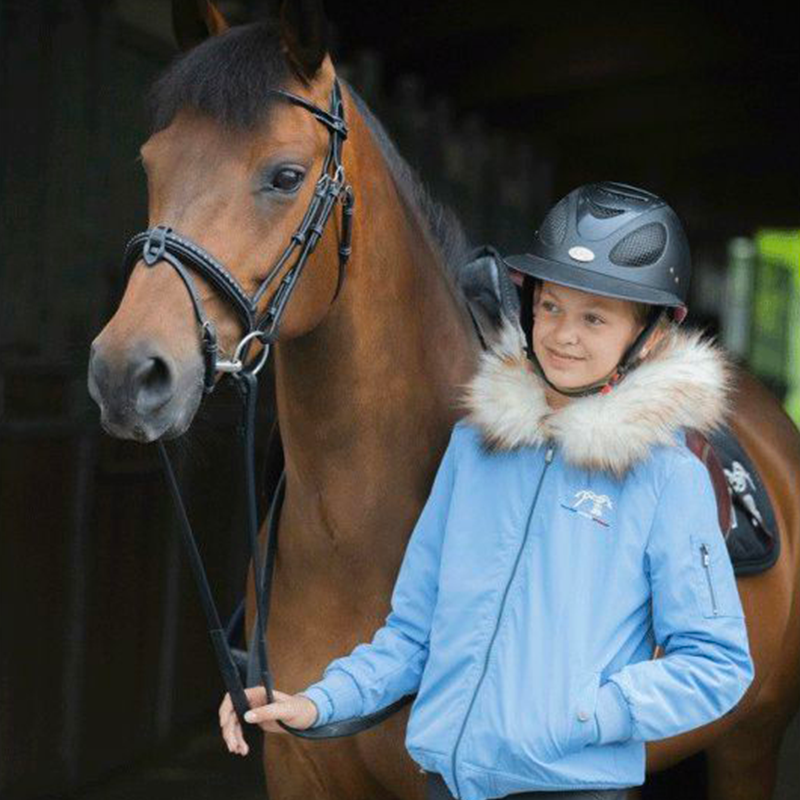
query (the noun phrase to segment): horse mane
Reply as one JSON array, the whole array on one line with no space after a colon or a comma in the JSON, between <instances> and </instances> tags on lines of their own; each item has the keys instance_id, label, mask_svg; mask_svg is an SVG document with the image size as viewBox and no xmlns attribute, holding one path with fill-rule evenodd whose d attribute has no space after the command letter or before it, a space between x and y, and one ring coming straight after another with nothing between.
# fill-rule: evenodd
<instances>
[{"instance_id":1,"label":"horse mane","mask_svg":"<svg viewBox=\"0 0 800 800\"><path fill-rule=\"evenodd\" d=\"M462 225L453 210L432 197L427 187L416 171L400 154L396 146L383 125L349 83L345 83L358 110L375 139L401 195L408 205L419 213L421 220L428 229L441 254L443 261L451 276L455 278L459 266L465 262L470 246Z\"/></svg>"},{"instance_id":2,"label":"horse mane","mask_svg":"<svg viewBox=\"0 0 800 800\"><path fill-rule=\"evenodd\" d=\"M279 29L272 20L234 27L222 35L211 37L175 60L152 86L147 98L152 133L167 128L181 108L188 107L197 109L227 128L254 129L276 100L272 91L285 85L291 73L281 49ZM450 277L455 280L458 266L464 263L469 247L463 228L452 210L432 198L426 187L415 171L400 154L384 127L353 88L347 83L347 87L366 124L374 136L402 198L416 214L423 227L430 233Z\"/></svg>"}]
</instances>

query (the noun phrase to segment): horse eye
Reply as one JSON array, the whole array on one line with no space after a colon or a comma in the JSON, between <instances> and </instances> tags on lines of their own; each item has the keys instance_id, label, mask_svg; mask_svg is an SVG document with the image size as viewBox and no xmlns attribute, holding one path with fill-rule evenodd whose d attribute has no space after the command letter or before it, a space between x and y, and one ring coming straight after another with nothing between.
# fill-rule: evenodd
<instances>
[{"instance_id":1,"label":"horse eye","mask_svg":"<svg viewBox=\"0 0 800 800\"><path fill-rule=\"evenodd\" d=\"M297 189L301 183L305 174L302 170L294 168L282 168L273 177L271 183L271 188L283 192L291 192Z\"/></svg>"}]
</instances>

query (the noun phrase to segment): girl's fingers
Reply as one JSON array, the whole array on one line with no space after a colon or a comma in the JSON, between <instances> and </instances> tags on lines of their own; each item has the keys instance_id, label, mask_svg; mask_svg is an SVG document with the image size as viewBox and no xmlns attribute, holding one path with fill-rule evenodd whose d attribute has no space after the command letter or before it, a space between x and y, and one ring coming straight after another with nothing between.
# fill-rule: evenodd
<instances>
[{"instance_id":1,"label":"girl's fingers","mask_svg":"<svg viewBox=\"0 0 800 800\"><path fill-rule=\"evenodd\" d=\"M297 700L291 695L280 692L274 692L274 702L270 704L251 709L245 716L245 723L259 725L265 732L287 733L277 722L281 721L290 725L296 724L301 718L299 714L300 710Z\"/></svg>"},{"instance_id":2,"label":"girl's fingers","mask_svg":"<svg viewBox=\"0 0 800 800\"><path fill-rule=\"evenodd\" d=\"M246 742L229 694L226 694L220 706L219 713L219 721L223 739L230 752L242 755L247 755L249 749ZM258 699L258 693L254 691L252 697L248 689L248 699L251 703Z\"/></svg>"},{"instance_id":3,"label":"girl's fingers","mask_svg":"<svg viewBox=\"0 0 800 800\"><path fill-rule=\"evenodd\" d=\"M286 733L278 724L276 720L285 718L291 714L292 708L286 701L290 699L292 695L273 689L273 703L267 704L266 692L263 685L246 690L251 705L251 709L246 716L246 723L259 725L266 732Z\"/></svg>"},{"instance_id":4,"label":"girl's fingers","mask_svg":"<svg viewBox=\"0 0 800 800\"><path fill-rule=\"evenodd\" d=\"M236 748L238 744L238 739L236 729L236 722L232 720L228 720L222 727L222 735L229 749L233 752Z\"/></svg>"},{"instance_id":5,"label":"girl's fingers","mask_svg":"<svg viewBox=\"0 0 800 800\"><path fill-rule=\"evenodd\" d=\"M232 731L225 728L222 732L223 739L230 753L237 752L237 743L234 735Z\"/></svg>"},{"instance_id":6,"label":"girl's fingers","mask_svg":"<svg viewBox=\"0 0 800 800\"><path fill-rule=\"evenodd\" d=\"M249 749L240 726L237 719L233 719L226 727L224 736L229 748L230 752L242 755L247 755Z\"/></svg>"},{"instance_id":7,"label":"girl's fingers","mask_svg":"<svg viewBox=\"0 0 800 800\"><path fill-rule=\"evenodd\" d=\"M251 709L245 716L245 721L249 723L262 725L265 723L269 723L279 719L283 719L291 710L290 706L286 703L278 701L274 703Z\"/></svg>"},{"instance_id":8,"label":"girl's fingers","mask_svg":"<svg viewBox=\"0 0 800 800\"><path fill-rule=\"evenodd\" d=\"M257 686L244 689L251 708L257 707L266 704L267 700L265 687L261 686Z\"/></svg>"},{"instance_id":9,"label":"girl's fingers","mask_svg":"<svg viewBox=\"0 0 800 800\"><path fill-rule=\"evenodd\" d=\"M292 718L297 711L291 701L292 695L273 689L273 703L267 704L266 689L262 686L244 689L250 706L246 722L260 726L265 732L285 733L277 721ZM223 738L230 752L246 755L249 749L244 737L243 731L229 694L226 694L219 708L219 722Z\"/></svg>"},{"instance_id":10,"label":"girl's fingers","mask_svg":"<svg viewBox=\"0 0 800 800\"><path fill-rule=\"evenodd\" d=\"M219 722L221 727L226 723L233 711L233 706L229 694L226 694L219 708Z\"/></svg>"}]
</instances>

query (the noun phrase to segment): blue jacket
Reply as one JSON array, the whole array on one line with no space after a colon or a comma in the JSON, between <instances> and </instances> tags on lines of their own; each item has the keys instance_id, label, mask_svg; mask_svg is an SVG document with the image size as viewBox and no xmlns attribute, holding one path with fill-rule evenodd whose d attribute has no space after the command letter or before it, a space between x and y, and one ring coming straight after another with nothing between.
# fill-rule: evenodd
<instances>
[{"instance_id":1,"label":"blue jacket","mask_svg":"<svg viewBox=\"0 0 800 800\"><path fill-rule=\"evenodd\" d=\"M406 747L424 769L440 772L456 798L478 800L522 791L624 787L644 782L645 742L675 735L719 718L737 703L754 677L743 613L717 515L716 500L705 468L685 446L684 426L707 429L724 414L726 366L718 351L696 336L675 332L662 353L630 374L610 395L579 399L555 414L546 407L541 382L528 366L515 335L507 330L502 344L486 356L469 392L469 418L455 426L429 497L410 538L392 596L391 611L372 641L326 667L322 680L303 691L320 709L316 725L370 713L409 693L418 692L407 725ZM640 414L645 399L659 414ZM663 658L651 659L657 643L665 650Z\"/></svg>"}]
</instances>

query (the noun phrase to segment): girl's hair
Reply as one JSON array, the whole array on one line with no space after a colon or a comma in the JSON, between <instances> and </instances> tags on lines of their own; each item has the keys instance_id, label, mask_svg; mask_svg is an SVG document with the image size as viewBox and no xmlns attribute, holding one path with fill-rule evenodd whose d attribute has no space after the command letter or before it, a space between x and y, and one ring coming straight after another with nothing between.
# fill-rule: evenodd
<instances>
[{"instance_id":1,"label":"girl's hair","mask_svg":"<svg viewBox=\"0 0 800 800\"><path fill-rule=\"evenodd\" d=\"M631 301L633 305L634 320L637 325L646 325L650 320L652 314L656 313L656 309L661 310L660 308L646 303ZM656 329L666 328L670 327L671 323L669 317L666 315L661 318Z\"/></svg>"},{"instance_id":2,"label":"girl's hair","mask_svg":"<svg viewBox=\"0 0 800 800\"><path fill-rule=\"evenodd\" d=\"M637 325L645 325L649 321L653 308L650 304L632 301L633 305L634 318Z\"/></svg>"}]
</instances>

